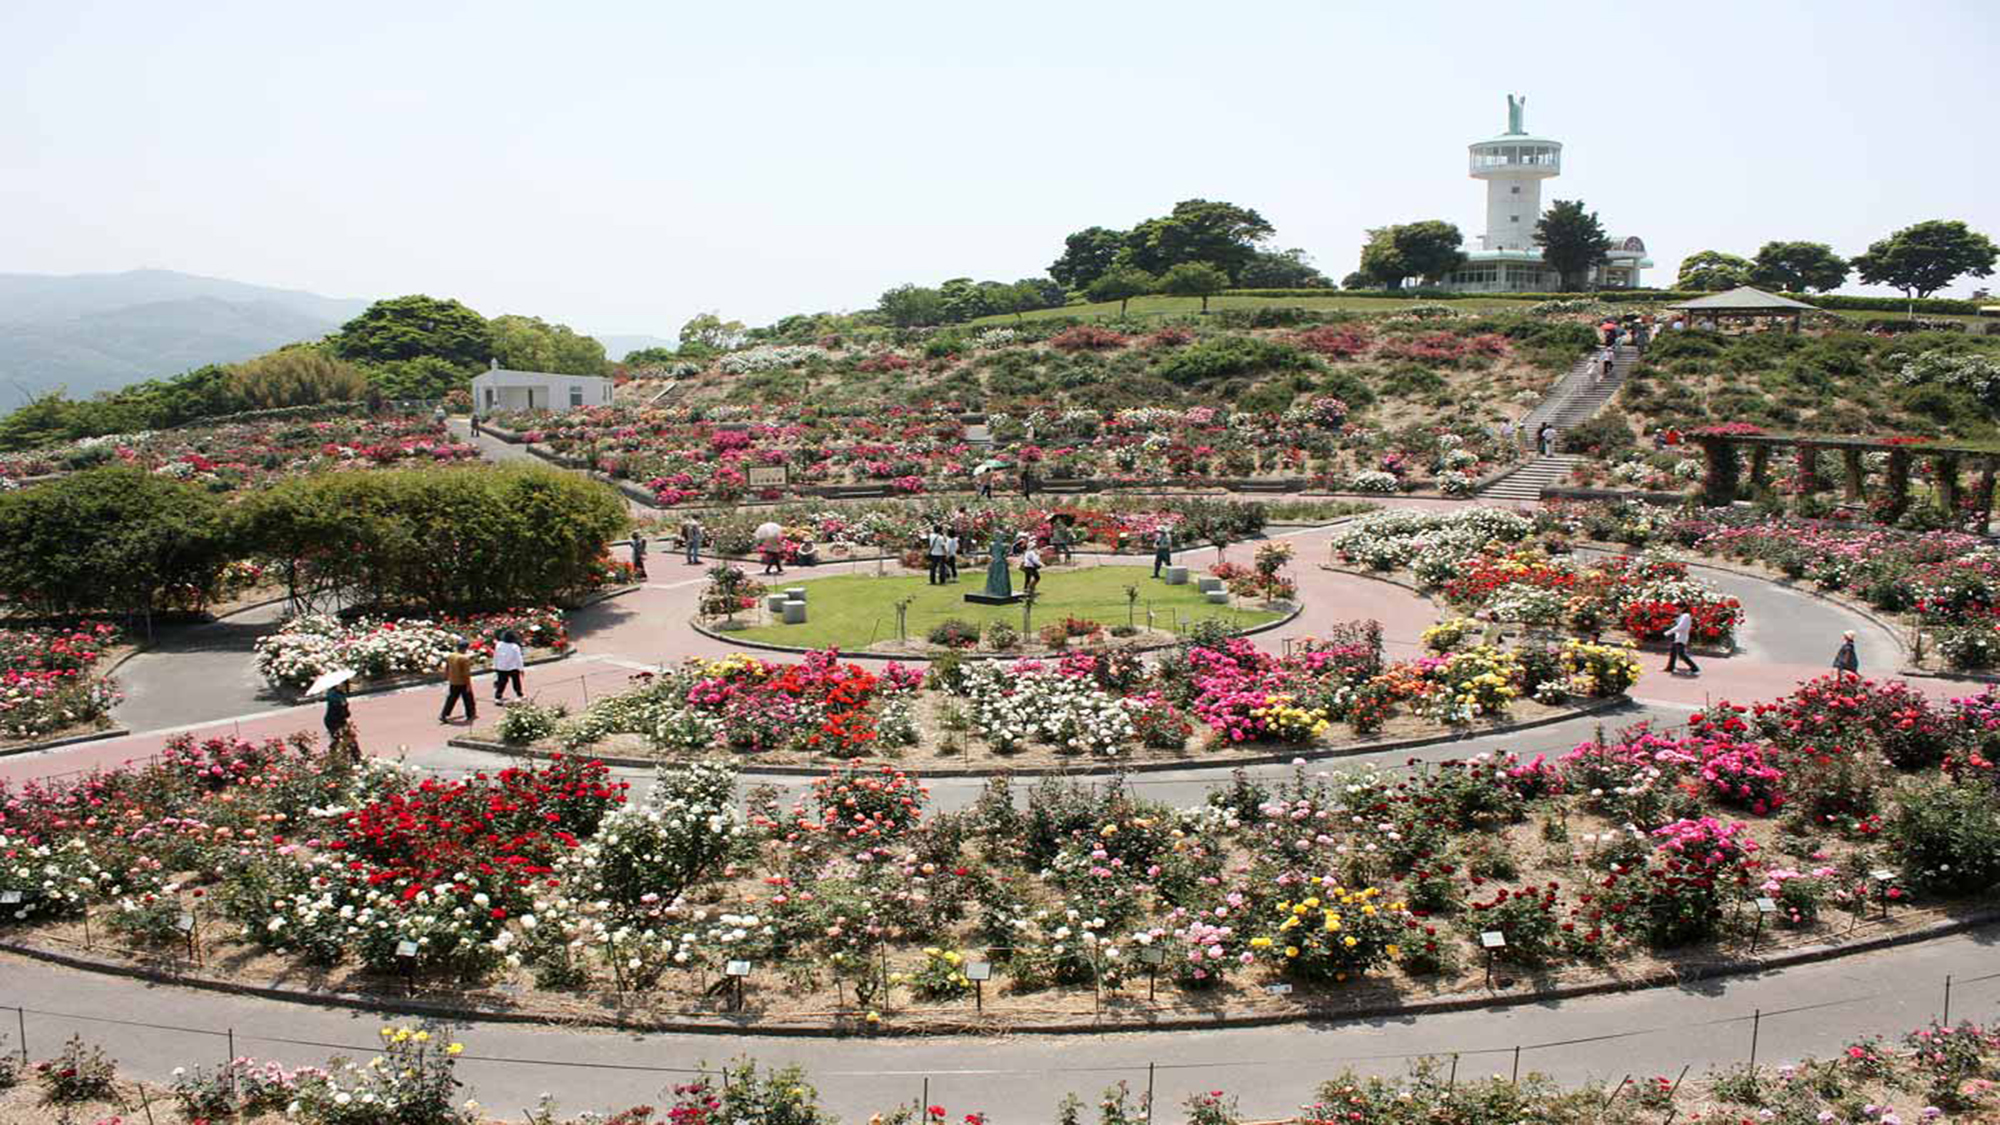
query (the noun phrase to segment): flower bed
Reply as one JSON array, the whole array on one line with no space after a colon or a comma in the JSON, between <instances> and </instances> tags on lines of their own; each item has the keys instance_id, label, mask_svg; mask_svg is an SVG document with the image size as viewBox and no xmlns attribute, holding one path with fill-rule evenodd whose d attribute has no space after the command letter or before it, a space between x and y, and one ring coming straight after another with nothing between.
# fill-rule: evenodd
<instances>
[{"instance_id":1,"label":"flower bed","mask_svg":"<svg viewBox=\"0 0 2000 1125\"><path fill-rule=\"evenodd\" d=\"M1749 708L1719 704L1684 731L1627 730L1552 760L1507 755L1258 783L1242 775L1194 808L1153 803L1116 782L1092 787L1049 777L1019 797L1001 780L964 811L936 814L919 779L893 766L836 766L789 808L764 791L740 808L728 765L665 767L642 803L581 758L449 780L339 763L298 743L176 740L158 764L0 794L0 889L22 896L4 924L59 941L93 905L105 939L169 960L186 941L174 920L197 913L210 964L274 973L314 966L334 988L505 986L480 993L544 1011L581 992L618 991L623 1010L713 1010L723 963L743 959L757 967L751 1010L805 1020L958 1018L964 1003L953 968L969 957L994 964L988 1012L1091 1012L1093 993L1134 995L1153 975L1166 1005L1264 1004L1263 984L1289 982L1309 1001L1358 990L1380 1002L1478 984L1478 934L1499 929L1509 940L1496 959L1577 980L1666 964L1657 957L1739 956L1754 936L1749 900L1769 894L1786 905L1760 936L1764 946L1819 941L1892 912L1989 904L2000 881L2000 805L1985 748L1999 703L1983 698L1919 716L1898 685L1848 683ZM723 661L702 678L702 690L772 701L819 697L829 722L848 693L883 690L828 659L809 671ZM1117 725L1091 687L1066 685L1055 698L1080 721L1041 738ZM1009 711L1003 689L973 680L965 697L1011 728L1045 719ZM1911 753L1913 734L1882 732L1879 713L1903 713L1938 752ZM796 694L777 683L816 676Z\"/></svg>"},{"instance_id":2,"label":"flower bed","mask_svg":"<svg viewBox=\"0 0 2000 1125\"><path fill-rule=\"evenodd\" d=\"M382 416L311 421L267 420L81 439L68 445L0 457L0 461L25 474L48 475L108 464L134 465L221 491L253 488L277 478L324 470L455 462L478 459L478 449L449 435L443 425L426 416ZM15 475L0 467L0 475Z\"/></svg>"},{"instance_id":3,"label":"flower bed","mask_svg":"<svg viewBox=\"0 0 2000 1125\"><path fill-rule=\"evenodd\" d=\"M1406 572L1417 585L1436 593L1455 610L1537 631L1564 631L1594 637L1616 627L1637 643L1659 638L1683 610L1692 614L1694 643L1729 650L1744 616L1738 599L1721 595L1688 574L1686 565L1663 558L1619 556L1601 560L1579 560L1529 542L1538 533L1557 533L1565 529L1556 517L1533 518L1489 508L1454 512L1391 512L1364 517L1343 528L1330 543L1337 560L1375 571Z\"/></svg>"},{"instance_id":4,"label":"flower bed","mask_svg":"<svg viewBox=\"0 0 2000 1125\"><path fill-rule=\"evenodd\" d=\"M1423 737L1454 729L1549 715L1554 705L1621 694L1639 677L1638 663L1622 651L1575 641L1505 653L1485 648L1404 662L1383 661L1378 629L1367 623L1335 628L1326 639L1299 641L1288 656L1266 652L1241 638L1184 645L1152 659L1116 647L1080 647L1038 658L935 662L927 675L891 662L877 674L839 661L835 651L808 654L801 664L776 663L740 655L721 660L695 658L662 675L640 674L629 691L596 700L579 716L539 707L513 707L494 730L503 741L555 750L684 759L725 751L762 763L795 765L864 757L935 766L1034 764L1285 752L1288 748L1332 748L1367 738Z\"/></svg>"},{"instance_id":5,"label":"flower bed","mask_svg":"<svg viewBox=\"0 0 2000 1125\"><path fill-rule=\"evenodd\" d=\"M0 629L0 742L46 738L65 731L102 725L120 697L114 681L89 674L115 639L118 631L110 625L100 623L64 628Z\"/></svg>"},{"instance_id":6,"label":"flower bed","mask_svg":"<svg viewBox=\"0 0 2000 1125\"><path fill-rule=\"evenodd\" d=\"M398 676L434 674L463 639L475 661L489 661L494 643L504 631L515 631L523 648L533 653L565 653L571 647L562 610L547 607L467 617L381 619L364 617L348 622L323 614L309 614L289 619L277 633L257 641L256 669L271 685L302 691L320 675L337 668L350 668L362 682Z\"/></svg>"}]
</instances>

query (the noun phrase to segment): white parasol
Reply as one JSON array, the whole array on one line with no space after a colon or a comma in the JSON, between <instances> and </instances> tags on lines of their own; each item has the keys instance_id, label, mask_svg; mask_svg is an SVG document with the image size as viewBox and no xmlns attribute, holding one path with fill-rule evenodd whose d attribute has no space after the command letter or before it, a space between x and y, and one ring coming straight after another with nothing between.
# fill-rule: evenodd
<instances>
[{"instance_id":1,"label":"white parasol","mask_svg":"<svg viewBox=\"0 0 2000 1125\"><path fill-rule=\"evenodd\" d=\"M780 537L783 531L782 526L774 522L765 522L757 527L753 533L753 538L759 541L766 541Z\"/></svg>"},{"instance_id":2,"label":"white parasol","mask_svg":"<svg viewBox=\"0 0 2000 1125\"><path fill-rule=\"evenodd\" d=\"M335 686L342 684L354 678L355 672L351 669L339 668L324 673L314 680L305 693L307 697L319 695Z\"/></svg>"}]
</instances>

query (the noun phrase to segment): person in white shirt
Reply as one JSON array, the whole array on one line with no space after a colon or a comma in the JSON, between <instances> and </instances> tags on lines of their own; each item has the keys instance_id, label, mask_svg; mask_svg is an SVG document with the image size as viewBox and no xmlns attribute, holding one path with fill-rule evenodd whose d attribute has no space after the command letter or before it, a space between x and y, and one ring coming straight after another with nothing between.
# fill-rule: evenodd
<instances>
[{"instance_id":1,"label":"person in white shirt","mask_svg":"<svg viewBox=\"0 0 2000 1125\"><path fill-rule=\"evenodd\" d=\"M495 703L499 704L504 697L506 687L511 683L517 699L523 697L522 680L525 663L524 654L517 635L512 629L503 632L494 647L492 662L495 674Z\"/></svg>"},{"instance_id":2,"label":"person in white shirt","mask_svg":"<svg viewBox=\"0 0 2000 1125\"><path fill-rule=\"evenodd\" d=\"M945 580L945 568L946 538L938 525L932 525L927 540L928 584L943 584Z\"/></svg>"},{"instance_id":3,"label":"person in white shirt","mask_svg":"<svg viewBox=\"0 0 2000 1125\"><path fill-rule=\"evenodd\" d=\"M944 538L945 554L944 568L947 581L956 581L958 577L958 563L961 550L961 538L955 529L947 530Z\"/></svg>"},{"instance_id":4,"label":"person in white shirt","mask_svg":"<svg viewBox=\"0 0 2000 1125\"><path fill-rule=\"evenodd\" d=\"M1682 609L1668 631L1670 646L1669 660L1665 670L1671 674L1675 671L1677 662L1685 663L1688 673L1692 675L1699 675L1699 668L1688 655L1686 647L1691 637L1692 625L1692 616L1688 610Z\"/></svg>"},{"instance_id":5,"label":"person in white shirt","mask_svg":"<svg viewBox=\"0 0 2000 1125\"><path fill-rule=\"evenodd\" d=\"M1030 540L1023 556L1021 564L1024 576L1024 592L1031 595L1036 592L1043 563L1036 544Z\"/></svg>"}]
</instances>

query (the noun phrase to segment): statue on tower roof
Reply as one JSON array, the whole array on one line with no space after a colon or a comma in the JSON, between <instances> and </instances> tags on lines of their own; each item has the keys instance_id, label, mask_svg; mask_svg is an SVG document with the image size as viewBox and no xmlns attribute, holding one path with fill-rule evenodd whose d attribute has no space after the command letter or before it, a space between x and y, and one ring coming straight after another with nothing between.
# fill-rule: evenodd
<instances>
[{"instance_id":1,"label":"statue on tower roof","mask_svg":"<svg viewBox=\"0 0 2000 1125\"><path fill-rule=\"evenodd\" d=\"M1524 135L1523 116L1526 100L1525 95L1519 96L1508 94L1507 98L1508 104L1508 135Z\"/></svg>"}]
</instances>

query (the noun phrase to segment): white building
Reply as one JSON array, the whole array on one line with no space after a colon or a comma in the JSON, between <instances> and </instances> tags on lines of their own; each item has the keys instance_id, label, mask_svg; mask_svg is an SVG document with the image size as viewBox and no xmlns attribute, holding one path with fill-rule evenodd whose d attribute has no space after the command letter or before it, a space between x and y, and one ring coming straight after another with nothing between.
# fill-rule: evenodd
<instances>
[{"instance_id":1,"label":"white building","mask_svg":"<svg viewBox=\"0 0 2000 1125\"><path fill-rule=\"evenodd\" d=\"M1487 184L1486 229L1476 250L1467 251L1467 262L1443 281L1443 289L1474 292L1549 292L1561 287L1557 273L1545 264L1534 240L1535 226L1542 213L1541 182L1561 174L1562 143L1526 134L1522 125L1525 100L1509 95L1509 130L1500 136L1470 144L1470 175ZM1586 282L1593 288L1629 288L1641 285L1640 271L1651 266L1642 241L1635 237L1613 238L1608 262L1592 270Z\"/></svg>"},{"instance_id":2,"label":"white building","mask_svg":"<svg viewBox=\"0 0 2000 1125\"><path fill-rule=\"evenodd\" d=\"M475 414L482 416L503 412L531 410L551 410L559 412L589 406L609 405L612 401L614 383L608 378L503 369L496 364L472 380L472 399Z\"/></svg>"}]
</instances>

